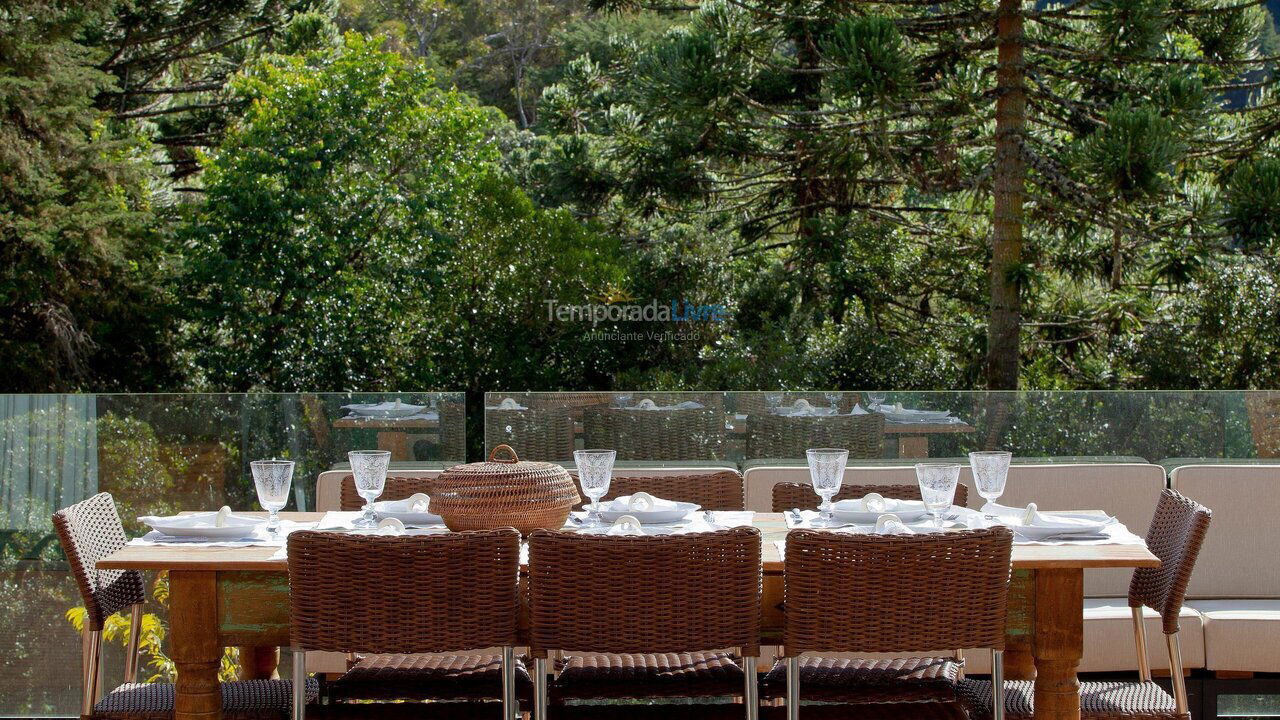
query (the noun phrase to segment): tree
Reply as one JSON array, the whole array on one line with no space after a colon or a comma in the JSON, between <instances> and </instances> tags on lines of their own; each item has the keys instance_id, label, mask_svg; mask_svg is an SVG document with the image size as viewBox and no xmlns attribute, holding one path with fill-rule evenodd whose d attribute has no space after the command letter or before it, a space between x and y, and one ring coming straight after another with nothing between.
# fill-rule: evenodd
<instances>
[{"instance_id":1,"label":"tree","mask_svg":"<svg viewBox=\"0 0 1280 720\"><path fill-rule=\"evenodd\" d=\"M1049 352L1062 361L1058 371L1080 383L1116 382L1095 374L1080 358L1109 353L1152 307L1143 297L1154 284L1175 284L1233 250L1222 224L1224 191L1235 165L1275 149L1277 106L1267 95L1272 80L1254 82L1245 72L1266 63L1255 48L1262 14L1259 4L1209 0L1082 0L1053 6L1003 0L995 8L964 0L924 5L908 0L855 4L808 0L766 4L743 0L706 0L661 42L602 74L608 89L565 81L545 92L555 125L598 153L565 154L563 177L598 177L601 157L618 173L617 192L632 208L682 217L722 213L736 223L739 253L780 252L802 278L801 302L816 317L842 324L852 311L867 316L874 325L970 349L968 327L985 325L985 363L974 371L991 389L1014 388L1028 353ZM868 286L849 277L839 260L867 223L884 242L857 255L858 262L894 266L899 271ZM1223 97L1250 88L1256 91L1246 108L1224 107Z\"/></svg>"},{"instance_id":2,"label":"tree","mask_svg":"<svg viewBox=\"0 0 1280 720\"><path fill-rule=\"evenodd\" d=\"M158 278L166 264L160 234L153 229L155 209L146 143L130 128L117 125L93 105L96 97L115 89L113 76L99 69L106 53L82 40L113 11L112 3L22 0L0 11L0 318L0 375L7 390L62 391L85 387L104 389L164 385L171 379L164 342L167 326Z\"/></svg>"},{"instance_id":3,"label":"tree","mask_svg":"<svg viewBox=\"0 0 1280 720\"><path fill-rule=\"evenodd\" d=\"M341 48L325 52L266 58L233 83L249 109L205 165L206 199L181 233L189 244L188 268L178 287L189 297L188 343L208 385L226 389L386 389L407 387L492 388L503 382L533 382L545 387L604 357L579 341L582 330L555 331L546 320L544 300L600 288L611 273L609 245L562 213L538 211L500 168L494 137L505 124L455 91L441 89L423 63L381 49L378 43L349 34Z\"/></svg>"}]
</instances>

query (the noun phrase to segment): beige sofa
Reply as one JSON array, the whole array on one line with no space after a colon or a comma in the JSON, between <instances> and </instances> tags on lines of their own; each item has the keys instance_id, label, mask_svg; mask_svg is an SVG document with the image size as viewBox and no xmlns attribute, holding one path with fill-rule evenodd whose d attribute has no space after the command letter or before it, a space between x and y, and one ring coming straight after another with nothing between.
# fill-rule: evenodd
<instances>
[{"instance_id":1,"label":"beige sofa","mask_svg":"<svg viewBox=\"0 0 1280 720\"><path fill-rule=\"evenodd\" d=\"M1241 465L1209 464L1177 466L1171 473L1172 488L1204 504L1213 511L1212 521L1188 589L1188 603L1203 619L1206 669L1215 671L1238 672L1280 672L1280 465Z\"/></svg>"}]
</instances>

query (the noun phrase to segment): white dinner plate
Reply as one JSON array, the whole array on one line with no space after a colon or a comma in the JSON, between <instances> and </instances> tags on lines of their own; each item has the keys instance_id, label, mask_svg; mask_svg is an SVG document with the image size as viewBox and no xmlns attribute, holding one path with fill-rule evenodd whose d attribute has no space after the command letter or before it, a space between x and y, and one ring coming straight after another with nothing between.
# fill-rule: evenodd
<instances>
[{"instance_id":1,"label":"white dinner plate","mask_svg":"<svg viewBox=\"0 0 1280 720\"><path fill-rule=\"evenodd\" d=\"M641 534L647 536L652 536L671 535L677 533L677 528L666 526L655 526L647 525L641 527ZM584 529L577 531L581 534L592 535L608 535L612 527L607 525L605 526L593 527Z\"/></svg>"},{"instance_id":2,"label":"white dinner plate","mask_svg":"<svg viewBox=\"0 0 1280 720\"><path fill-rule=\"evenodd\" d=\"M899 411L882 407L880 411L889 420L896 422L911 422L924 423L949 421L950 411L933 411L909 409L905 408Z\"/></svg>"},{"instance_id":3,"label":"white dinner plate","mask_svg":"<svg viewBox=\"0 0 1280 720\"><path fill-rule=\"evenodd\" d=\"M861 499L850 499L836 502L833 506L832 511L834 517L841 522L863 524L874 524L881 515L889 513L895 514L905 523L911 523L927 516L928 512L922 501L912 501L904 500L890 501L889 507L882 511L870 511L863 509Z\"/></svg>"},{"instance_id":4,"label":"white dinner plate","mask_svg":"<svg viewBox=\"0 0 1280 720\"><path fill-rule=\"evenodd\" d=\"M372 507L375 515L379 520L386 518L394 518L406 525L438 525L444 522L441 516L427 512L414 512L409 506L407 500L398 500L394 501L381 501L373 503Z\"/></svg>"},{"instance_id":5,"label":"white dinner plate","mask_svg":"<svg viewBox=\"0 0 1280 720\"><path fill-rule=\"evenodd\" d=\"M624 504L615 504L611 502L601 503L600 510L601 518L610 524L625 515L632 515L644 525L654 524L675 523L683 521L692 513L700 509L700 505L684 502L676 502L674 508L665 508L646 511L639 511L630 509Z\"/></svg>"},{"instance_id":6,"label":"white dinner plate","mask_svg":"<svg viewBox=\"0 0 1280 720\"><path fill-rule=\"evenodd\" d=\"M140 517L137 519L163 535L174 537L185 537L219 539L239 539L251 536L256 528L266 522L265 518L252 517L233 514L227 517L225 525L218 527L214 525L217 513L196 513L197 514L161 517L153 516Z\"/></svg>"}]
</instances>

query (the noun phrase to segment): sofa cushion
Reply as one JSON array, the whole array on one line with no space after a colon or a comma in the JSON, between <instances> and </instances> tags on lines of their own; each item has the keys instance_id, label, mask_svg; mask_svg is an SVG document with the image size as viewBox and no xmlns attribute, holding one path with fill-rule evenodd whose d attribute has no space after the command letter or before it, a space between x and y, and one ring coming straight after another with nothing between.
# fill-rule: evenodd
<instances>
[{"instance_id":1,"label":"sofa cushion","mask_svg":"<svg viewBox=\"0 0 1280 720\"><path fill-rule=\"evenodd\" d=\"M1212 509L1213 517L1188 588L1188 598L1280 598L1280 563L1275 562L1275 548L1280 546L1280 524L1275 522L1275 509L1280 506L1280 466L1207 464L1177 467L1172 472L1172 487Z\"/></svg>"},{"instance_id":2,"label":"sofa cushion","mask_svg":"<svg viewBox=\"0 0 1280 720\"><path fill-rule=\"evenodd\" d=\"M1190 603L1202 616L1204 625L1205 667L1210 670L1268 672L1280 672L1280 600L1258 599L1239 599L1235 600L1198 600Z\"/></svg>"},{"instance_id":3,"label":"sofa cushion","mask_svg":"<svg viewBox=\"0 0 1280 720\"><path fill-rule=\"evenodd\" d=\"M1137 666L1132 617L1126 598L1086 598L1084 605L1084 653L1079 668L1080 672L1103 672L1136 671ZM1180 643L1184 669L1197 669L1205 667L1205 643L1204 632L1199 614L1189 607L1184 607L1180 614ZM1144 608L1148 656L1151 668L1167 670L1170 666L1159 614L1150 608Z\"/></svg>"}]
</instances>

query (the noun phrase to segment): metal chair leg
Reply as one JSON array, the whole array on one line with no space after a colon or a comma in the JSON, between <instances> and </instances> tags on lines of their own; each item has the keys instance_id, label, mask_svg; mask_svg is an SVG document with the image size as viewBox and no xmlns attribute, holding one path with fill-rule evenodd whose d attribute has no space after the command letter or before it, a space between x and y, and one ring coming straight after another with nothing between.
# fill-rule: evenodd
<instances>
[{"instance_id":1,"label":"metal chair leg","mask_svg":"<svg viewBox=\"0 0 1280 720\"><path fill-rule=\"evenodd\" d=\"M548 689L547 658L535 658L533 667L534 677L534 705L532 713L533 720L547 720L548 712Z\"/></svg>"},{"instance_id":2,"label":"metal chair leg","mask_svg":"<svg viewBox=\"0 0 1280 720\"><path fill-rule=\"evenodd\" d=\"M1142 606L1138 607L1131 607L1135 637L1135 645L1137 656L1137 665L1141 682L1149 682L1152 678L1150 664L1147 648L1145 626Z\"/></svg>"},{"instance_id":3,"label":"metal chair leg","mask_svg":"<svg viewBox=\"0 0 1280 720\"><path fill-rule=\"evenodd\" d=\"M800 700L800 657L788 657L786 672L786 707L788 720L799 720Z\"/></svg>"},{"instance_id":4,"label":"metal chair leg","mask_svg":"<svg viewBox=\"0 0 1280 720\"><path fill-rule=\"evenodd\" d=\"M1004 720L1005 710L1005 695L1003 661L1003 650L992 650L991 666L992 670L992 720Z\"/></svg>"},{"instance_id":5,"label":"metal chair leg","mask_svg":"<svg viewBox=\"0 0 1280 720\"><path fill-rule=\"evenodd\" d=\"M958 675L958 679L962 680L965 678L964 655L963 649L956 649L954 657L960 664Z\"/></svg>"},{"instance_id":6,"label":"metal chair leg","mask_svg":"<svg viewBox=\"0 0 1280 720\"><path fill-rule=\"evenodd\" d=\"M139 603L131 606L130 630L125 659L125 683L136 683L138 668L140 660L139 653L141 628L143 613L143 605Z\"/></svg>"},{"instance_id":7,"label":"metal chair leg","mask_svg":"<svg viewBox=\"0 0 1280 720\"><path fill-rule=\"evenodd\" d=\"M1166 642L1170 661L1171 685L1174 691L1175 707L1178 714L1183 717L1188 713L1189 705L1186 687L1178 633L1166 634Z\"/></svg>"},{"instance_id":8,"label":"metal chair leg","mask_svg":"<svg viewBox=\"0 0 1280 720\"><path fill-rule=\"evenodd\" d=\"M758 677L757 670L757 657L751 656L743 658L743 667L745 678L745 686L743 700L746 710L746 720L757 720L759 715Z\"/></svg>"},{"instance_id":9,"label":"metal chair leg","mask_svg":"<svg viewBox=\"0 0 1280 720\"><path fill-rule=\"evenodd\" d=\"M515 720L519 712L518 700L516 696L515 677L515 662L514 647L506 646L502 648L502 708L504 720Z\"/></svg>"},{"instance_id":10,"label":"metal chair leg","mask_svg":"<svg viewBox=\"0 0 1280 720\"><path fill-rule=\"evenodd\" d=\"M97 700L101 674L100 670L101 650L101 630L86 630L84 632L83 644L82 680L83 684L81 716L86 717L91 715Z\"/></svg>"},{"instance_id":11,"label":"metal chair leg","mask_svg":"<svg viewBox=\"0 0 1280 720\"><path fill-rule=\"evenodd\" d=\"M303 649L294 647L292 658L292 720L305 720L306 704L306 683L307 679L306 662L306 653Z\"/></svg>"}]
</instances>

